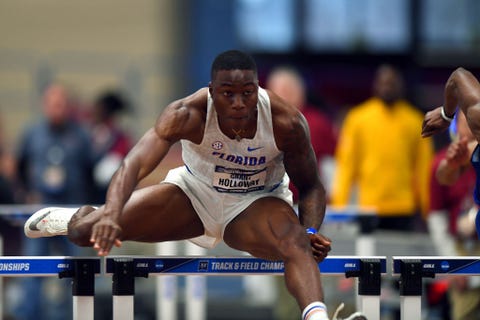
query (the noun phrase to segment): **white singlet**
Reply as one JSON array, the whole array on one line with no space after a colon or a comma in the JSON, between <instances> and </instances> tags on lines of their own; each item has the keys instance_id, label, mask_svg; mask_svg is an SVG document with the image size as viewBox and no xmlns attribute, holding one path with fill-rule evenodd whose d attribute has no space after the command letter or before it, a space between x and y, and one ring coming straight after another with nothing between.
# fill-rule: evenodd
<instances>
[{"instance_id":1,"label":"white singlet","mask_svg":"<svg viewBox=\"0 0 480 320\"><path fill-rule=\"evenodd\" d=\"M209 93L207 101L207 111L204 135L201 144L196 144L186 140L181 140L182 156L185 166L171 170L163 182L173 183L178 186L186 193L204 225L205 232L203 236L191 239L193 243L212 249L223 237L223 233L227 224L256 200L263 197L271 196L281 198L292 206L292 194L288 188L289 182L283 163L283 153L277 147L274 139L270 101L267 92L259 87L257 109L257 130L253 139L243 139L239 141L229 138L220 130L215 109Z\"/></svg>"}]
</instances>

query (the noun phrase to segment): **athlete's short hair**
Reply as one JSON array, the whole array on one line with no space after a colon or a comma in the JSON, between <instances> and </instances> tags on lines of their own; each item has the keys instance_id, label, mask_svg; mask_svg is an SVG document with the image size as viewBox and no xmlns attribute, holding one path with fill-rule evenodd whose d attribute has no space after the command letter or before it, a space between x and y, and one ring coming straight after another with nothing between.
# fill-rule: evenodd
<instances>
[{"instance_id":1,"label":"athlete's short hair","mask_svg":"<svg viewBox=\"0 0 480 320\"><path fill-rule=\"evenodd\" d=\"M213 79L218 71L223 70L252 70L257 75L257 67L253 57L246 53L238 50L229 50L219 54L215 59L212 64L211 71L211 78Z\"/></svg>"}]
</instances>

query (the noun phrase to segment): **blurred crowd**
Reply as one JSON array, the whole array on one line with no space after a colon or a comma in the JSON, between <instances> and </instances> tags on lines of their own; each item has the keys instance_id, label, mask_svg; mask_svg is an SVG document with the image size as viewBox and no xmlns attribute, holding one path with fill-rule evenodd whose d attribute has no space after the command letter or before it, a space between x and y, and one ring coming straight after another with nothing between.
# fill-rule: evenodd
<instances>
[{"instance_id":1,"label":"blurred crowd","mask_svg":"<svg viewBox=\"0 0 480 320\"><path fill-rule=\"evenodd\" d=\"M327 190L329 205L339 207L349 205L373 208L377 217L370 229L409 233L420 233L429 235L437 250L430 255L479 255L480 248L471 219L472 212L477 213L472 194L475 183L475 174L465 159L454 164L462 169L459 179L447 185L442 169L451 149L472 142L472 136L461 115L456 118L450 130L450 143L437 148L430 138L422 138L420 134L424 113L406 98L404 79L401 70L392 65L381 65L376 69L371 86L371 97L351 107L339 120L328 113L326 106L309 101L312 93L301 72L293 66L284 65L272 69L262 86L273 91L303 113L309 125L312 144L317 158L321 176ZM2 204L37 204L54 205L103 204L110 179L131 147L134 139L119 120L120 115L133 111L133 107L121 89L102 91L85 107L79 108L68 87L58 82L44 88L41 102L41 116L25 126L15 150L6 150L0 134L0 200ZM475 277L454 277L430 282L427 288L429 319L450 319L457 320L480 319L480 284ZM71 308L67 282L62 282L56 290L49 290L51 296L42 296L44 280L37 278L24 278L14 300L18 303L9 307L13 319L69 319ZM4 240L3 255L78 255L83 253L63 237L30 240L24 237L20 227L12 225L0 216L0 231ZM300 318L299 310L286 292L282 281L277 282L279 305L275 311L277 320ZM382 319L399 319L399 310L394 308L383 310ZM338 280L338 287L354 286ZM292 186L295 201L298 194Z\"/></svg>"},{"instance_id":2,"label":"blurred crowd","mask_svg":"<svg viewBox=\"0 0 480 320\"><path fill-rule=\"evenodd\" d=\"M15 150L2 150L0 187L2 204L40 204L62 206L88 203L99 204L104 201L108 182L133 143L133 139L127 129L121 125L120 115L131 108L126 96L119 89L101 91L91 102L85 102L86 106L81 108L69 87L60 83L52 83L45 88L40 103L41 115L25 126ZM57 281L52 284L41 278L21 278L13 303L9 305L10 312L15 315L14 319L68 319L71 315L70 285L68 281ZM56 255L82 255L81 249L68 241L66 237L31 239L24 237L22 227L10 225L7 220L2 220L1 227L5 255L43 256ZM51 289L46 289L47 284Z\"/></svg>"},{"instance_id":3,"label":"blurred crowd","mask_svg":"<svg viewBox=\"0 0 480 320\"><path fill-rule=\"evenodd\" d=\"M374 237L382 232L393 237L408 237L414 234L428 235L434 245L429 255L460 256L475 256L479 254L480 244L476 236L474 219L478 209L474 202L475 173L469 161L476 142L462 114L455 118L450 129L450 140L439 148L431 138L422 138L420 134L424 115L420 108L407 99L404 76L398 67L384 63L376 69L371 86L370 97L349 108L340 120L327 115L325 106L316 106L307 101L308 89L299 71L292 67L283 67L272 70L267 78L266 87L275 92L303 112L310 127L311 138L322 177L327 188L329 204L333 209L355 204L360 210L374 211L376 216L367 226L362 226L362 230L372 233ZM426 282L425 307L425 319L462 320L480 319L480 284L477 276L457 276ZM281 302L276 310L278 320L283 320L299 318L299 312L290 301L283 283L278 282L279 298ZM400 319L400 308L398 304L384 303L380 318L388 320ZM338 292L354 288L354 280L342 278L334 281L332 289ZM384 291L398 291L398 283L393 279L386 278L382 286ZM470 148L460 160L452 156L454 151L469 144ZM403 255L410 250L406 247L403 252L390 253ZM451 171L452 166L457 169L453 179ZM328 225L323 225L323 231L328 232ZM335 240L333 246L335 252Z\"/></svg>"}]
</instances>

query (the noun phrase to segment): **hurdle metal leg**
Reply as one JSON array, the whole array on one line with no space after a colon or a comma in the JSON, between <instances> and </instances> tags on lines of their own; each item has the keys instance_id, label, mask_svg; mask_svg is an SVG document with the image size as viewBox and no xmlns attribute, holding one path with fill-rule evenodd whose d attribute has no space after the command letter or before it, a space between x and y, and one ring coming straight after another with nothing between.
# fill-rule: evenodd
<instances>
[{"instance_id":1,"label":"hurdle metal leg","mask_svg":"<svg viewBox=\"0 0 480 320\"><path fill-rule=\"evenodd\" d=\"M399 282L400 286L400 296L401 320L421 319L421 305L423 281L423 277L434 277L434 272L426 272L423 270L422 261L419 259L405 259L400 261L400 278Z\"/></svg>"},{"instance_id":2,"label":"hurdle metal leg","mask_svg":"<svg viewBox=\"0 0 480 320\"><path fill-rule=\"evenodd\" d=\"M206 315L207 301L207 295L206 293L207 281L206 277L199 275L190 275L186 277L186 299L185 303L186 307L186 319L193 320L204 320L208 317ZM192 243L188 242L184 245L186 245L186 254L190 256L203 256L206 254L207 250Z\"/></svg>"},{"instance_id":3,"label":"hurdle metal leg","mask_svg":"<svg viewBox=\"0 0 480 320\"><path fill-rule=\"evenodd\" d=\"M112 285L113 303L113 319L118 320L134 320L134 305L135 283L135 277L137 276L148 277L148 273L141 272L135 269L134 260L130 258L119 258L113 260L113 281Z\"/></svg>"},{"instance_id":4,"label":"hurdle metal leg","mask_svg":"<svg viewBox=\"0 0 480 320\"><path fill-rule=\"evenodd\" d=\"M69 277L72 278L73 311L73 320L94 320L94 290L95 286L94 282L95 272L95 263L99 262L91 259L77 259L73 261L73 270L59 272L59 278L65 278Z\"/></svg>"},{"instance_id":5,"label":"hurdle metal leg","mask_svg":"<svg viewBox=\"0 0 480 320\"><path fill-rule=\"evenodd\" d=\"M360 267L358 271L349 271L345 272L345 277L358 277L359 308L369 320L380 320L380 304L381 282L381 274L382 272L380 259L360 259Z\"/></svg>"},{"instance_id":6,"label":"hurdle metal leg","mask_svg":"<svg viewBox=\"0 0 480 320\"><path fill-rule=\"evenodd\" d=\"M135 288L134 284L135 280L134 271L134 264L133 259L116 259L114 262L114 272L112 280L113 310L113 319L120 320L134 320L134 300Z\"/></svg>"},{"instance_id":7,"label":"hurdle metal leg","mask_svg":"<svg viewBox=\"0 0 480 320\"><path fill-rule=\"evenodd\" d=\"M178 316L177 308L178 290L177 291L178 282L177 276L173 275L164 275L164 276L156 278L156 320L177 320ZM173 241L169 241L167 242L161 242L156 244L156 254L159 256L178 256L177 242Z\"/></svg>"}]
</instances>

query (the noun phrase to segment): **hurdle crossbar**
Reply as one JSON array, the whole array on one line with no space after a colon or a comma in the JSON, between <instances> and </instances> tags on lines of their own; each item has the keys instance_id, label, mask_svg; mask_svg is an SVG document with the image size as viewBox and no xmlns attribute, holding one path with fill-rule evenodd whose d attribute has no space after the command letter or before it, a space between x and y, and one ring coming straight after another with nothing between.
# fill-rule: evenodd
<instances>
[{"instance_id":1,"label":"hurdle crossbar","mask_svg":"<svg viewBox=\"0 0 480 320\"><path fill-rule=\"evenodd\" d=\"M437 275L480 275L480 257L470 256L460 256L456 257L440 256L393 256L393 275L400 276L400 294L401 320L414 319L421 319L421 313L422 279L426 277L434 277Z\"/></svg>"},{"instance_id":2,"label":"hurdle crossbar","mask_svg":"<svg viewBox=\"0 0 480 320\"><path fill-rule=\"evenodd\" d=\"M240 256L236 257L212 256L201 257L197 256L186 257L170 256L110 256L106 258L105 269L105 274L113 274L114 271L113 266L115 260L126 260L131 259L134 263L135 272L146 273L150 275L160 275L164 274L179 275L195 275L199 274L207 276L217 276L224 275L228 276L241 275L281 275L284 271L284 264L280 261L270 261L257 258ZM338 275L343 275L347 272L351 272L360 271L360 261L366 259L379 259L381 262L381 273L386 274L386 257L329 256L323 261L318 264L323 274Z\"/></svg>"},{"instance_id":3,"label":"hurdle crossbar","mask_svg":"<svg viewBox=\"0 0 480 320\"><path fill-rule=\"evenodd\" d=\"M163 256L110 256L105 259L105 274L113 275L113 313L123 320L133 319L134 278L139 276L144 277L151 275L187 275L220 276L265 275L280 275L284 273L284 263L280 261L271 261L250 257L201 257L197 256L185 257ZM386 274L386 257L330 256L318 264L323 274L338 275L343 275L351 277L359 277L360 299L365 298L365 302L361 304L364 312L370 320L380 320L380 281L372 281L372 277L379 280L381 275ZM379 287L372 290L362 290L362 284L366 288Z\"/></svg>"},{"instance_id":4,"label":"hurdle crossbar","mask_svg":"<svg viewBox=\"0 0 480 320\"><path fill-rule=\"evenodd\" d=\"M73 311L73 320L94 320L94 279L95 275L100 274L100 265L101 259L98 257L80 257L56 256L48 257L26 256L4 256L0 258L0 277L51 277L56 276L60 278L72 278Z\"/></svg>"}]
</instances>

